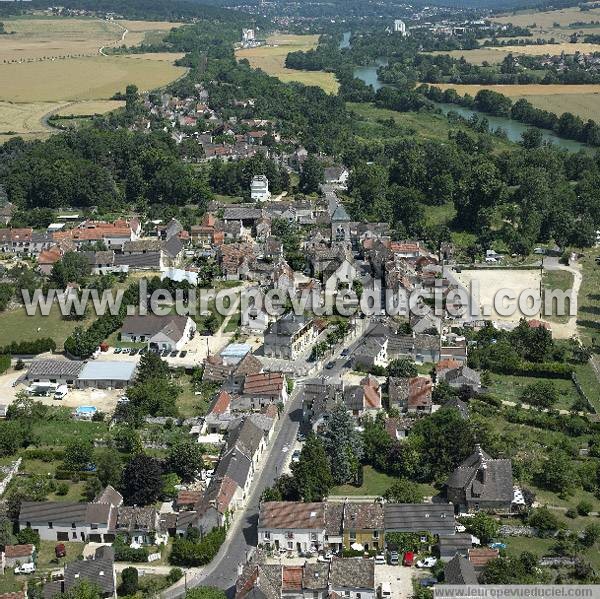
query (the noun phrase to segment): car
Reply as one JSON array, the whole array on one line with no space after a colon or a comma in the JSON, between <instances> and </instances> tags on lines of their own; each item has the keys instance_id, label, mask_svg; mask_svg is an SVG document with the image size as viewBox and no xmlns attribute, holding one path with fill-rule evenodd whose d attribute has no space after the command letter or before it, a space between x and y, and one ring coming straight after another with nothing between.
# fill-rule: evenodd
<instances>
[{"instance_id":1,"label":"car","mask_svg":"<svg viewBox=\"0 0 600 599\"><path fill-rule=\"evenodd\" d=\"M437 558L433 557L427 557L427 558L417 561L417 564L416 564L418 568L431 568L436 565L437 561Z\"/></svg>"},{"instance_id":2,"label":"car","mask_svg":"<svg viewBox=\"0 0 600 599\"><path fill-rule=\"evenodd\" d=\"M331 361L326 364L325 368L329 370L333 369L335 366L335 362Z\"/></svg>"},{"instance_id":3,"label":"car","mask_svg":"<svg viewBox=\"0 0 600 599\"><path fill-rule=\"evenodd\" d=\"M397 551L391 551L389 554L389 564L395 566L399 565L399 555Z\"/></svg>"},{"instance_id":4,"label":"car","mask_svg":"<svg viewBox=\"0 0 600 599\"><path fill-rule=\"evenodd\" d=\"M341 356L346 357L349 355L349 350L350 349L346 348L342 350L341 355Z\"/></svg>"},{"instance_id":5,"label":"car","mask_svg":"<svg viewBox=\"0 0 600 599\"><path fill-rule=\"evenodd\" d=\"M13 573L18 574L29 574L35 572L36 568L35 569L35 564L31 562L16 566Z\"/></svg>"},{"instance_id":6,"label":"car","mask_svg":"<svg viewBox=\"0 0 600 599\"><path fill-rule=\"evenodd\" d=\"M427 587L425 588L431 587L438 583L438 581L436 578L428 577L429 578L424 578L419 580L419 585L422 587Z\"/></svg>"},{"instance_id":7,"label":"car","mask_svg":"<svg viewBox=\"0 0 600 599\"><path fill-rule=\"evenodd\" d=\"M128 354L130 353L130 349L126 347L122 348L122 353L124 354Z\"/></svg>"},{"instance_id":8,"label":"car","mask_svg":"<svg viewBox=\"0 0 600 599\"><path fill-rule=\"evenodd\" d=\"M120 354L122 350L122 348L120 347L115 347L114 350L114 354Z\"/></svg>"},{"instance_id":9,"label":"car","mask_svg":"<svg viewBox=\"0 0 600 599\"><path fill-rule=\"evenodd\" d=\"M303 442L307 439L306 438L304 434L300 433L298 433L297 436L297 441L302 443Z\"/></svg>"},{"instance_id":10,"label":"car","mask_svg":"<svg viewBox=\"0 0 600 599\"><path fill-rule=\"evenodd\" d=\"M130 355L133 356L138 354L139 352L139 350L135 348L134 348L130 350Z\"/></svg>"},{"instance_id":11,"label":"car","mask_svg":"<svg viewBox=\"0 0 600 599\"><path fill-rule=\"evenodd\" d=\"M55 546L55 557L58 558L62 558L66 556L66 548L64 544L60 543Z\"/></svg>"},{"instance_id":12,"label":"car","mask_svg":"<svg viewBox=\"0 0 600 599\"><path fill-rule=\"evenodd\" d=\"M183 350L182 352L181 350L180 357L183 358L187 355L188 352L186 350Z\"/></svg>"},{"instance_id":13,"label":"car","mask_svg":"<svg viewBox=\"0 0 600 599\"><path fill-rule=\"evenodd\" d=\"M386 563L385 556L382 554L378 554L380 555L376 555L374 561L375 565L385 565Z\"/></svg>"},{"instance_id":14,"label":"car","mask_svg":"<svg viewBox=\"0 0 600 599\"><path fill-rule=\"evenodd\" d=\"M402 562L404 566L410 567L414 565L415 560L415 556L414 552L413 552L408 551L404 553Z\"/></svg>"},{"instance_id":15,"label":"car","mask_svg":"<svg viewBox=\"0 0 600 599\"><path fill-rule=\"evenodd\" d=\"M168 357L170 354L170 350L166 349L162 351L162 357Z\"/></svg>"},{"instance_id":16,"label":"car","mask_svg":"<svg viewBox=\"0 0 600 599\"><path fill-rule=\"evenodd\" d=\"M493 542L489 544L489 547L493 549L498 549L498 550L502 549L506 549L506 544L501 542Z\"/></svg>"},{"instance_id":17,"label":"car","mask_svg":"<svg viewBox=\"0 0 600 599\"><path fill-rule=\"evenodd\" d=\"M300 454L301 454L300 450L295 450L292 455L292 459L291 457L292 462L299 462L300 458Z\"/></svg>"},{"instance_id":18,"label":"car","mask_svg":"<svg viewBox=\"0 0 600 599\"><path fill-rule=\"evenodd\" d=\"M332 560L333 554L330 552L328 552L323 555L319 555L317 558L317 561L320 562L329 562Z\"/></svg>"},{"instance_id":19,"label":"car","mask_svg":"<svg viewBox=\"0 0 600 599\"><path fill-rule=\"evenodd\" d=\"M175 358L173 357L177 357L178 353L178 351L171 351L170 356L170 357Z\"/></svg>"}]
</instances>

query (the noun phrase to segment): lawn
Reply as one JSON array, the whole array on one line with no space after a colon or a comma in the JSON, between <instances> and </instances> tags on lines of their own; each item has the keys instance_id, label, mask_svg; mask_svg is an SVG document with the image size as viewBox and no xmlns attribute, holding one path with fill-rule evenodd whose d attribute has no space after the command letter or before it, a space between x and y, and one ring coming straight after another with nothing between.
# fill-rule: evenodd
<instances>
[{"instance_id":1,"label":"lawn","mask_svg":"<svg viewBox=\"0 0 600 599\"><path fill-rule=\"evenodd\" d=\"M285 60L288 53L296 51L304 51L315 48L318 43L319 35L278 35L269 37L265 46L247 49L241 49L236 52L237 59L247 59L252 67L261 69L270 75L275 76L284 82L297 81L306 85L322 87L326 92L337 93L339 85L333 73L329 73L322 71L304 71L285 68Z\"/></svg>"},{"instance_id":2,"label":"lawn","mask_svg":"<svg viewBox=\"0 0 600 599\"><path fill-rule=\"evenodd\" d=\"M452 202L438 206L434 206L428 205L424 206L425 219L428 226L441 226L445 225L448 226L454 218L456 214L456 210Z\"/></svg>"},{"instance_id":3,"label":"lawn","mask_svg":"<svg viewBox=\"0 0 600 599\"><path fill-rule=\"evenodd\" d=\"M598 250L593 248L585 251L581 263L583 270L583 278L578 299L578 320L577 322L581 339L587 345L591 345L594 339L597 339L596 345L600 345L600 267L595 262L595 257L598 253Z\"/></svg>"},{"instance_id":4,"label":"lawn","mask_svg":"<svg viewBox=\"0 0 600 599\"><path fill-rule=\"evenodd\" d=\"M579 395L574 384L571 380L559 379L549 379L534 377L494 374L491 374L492 383L489 388L492 395L504 401L509 401L517 403L521 401L521 396L525 388L529 385L540 382L548 382L553 384L557 391L559 396L559 400L555 407L559 409L564 409L569 410L577 399Z\"/></svg>"},{"instance_id":5,"label":"lawn","mask_svg":"<svg viewBox=\"0 0 600 599\"><path fill-rule=\"evenodd\" d=\"M41 541L37 556L36 566L38 570L47 569L56 569L66 564L77 560L82 555L84 544L76 542L63 542L66 549L66 557L59 560L55 556L55 547L57 543L53 541Z\"/></svg>"},{"instance_id":6,"label":"lawn","mask_svg":"<svg viewBox=\"0 0 600 599\"><path fill-rule=\"evenodd\" d=\"M177 400L177 406L181 415L185 418L206 415L212 398L212 393L204 393L201 395L196 395L195 390L191 382L191 377L183 374L174 380L183 389Z\"/></svg>"},{"instance_id":7,"label":"lawn","mask_svg":"<svg viewBox=\"0 0 600 599\"><path fill-rule=\"evenodd\" d=\"M26 581L26 577L22 576L15 576L12 569L6 569L4 575L0 577L0 594L15 592L20 591L23 587Z\"/></svg>"},{"instance_id":8,"label":"lawn","mask_svg":"<svg viewBox=\"0 0 600 599\"><path fill-rule=\"evenodd\" d=\"M71 440L75 438L90 441L105 436L108 431L108 425L104 422L91 422L68 419L69 420L47 420L36 424L35 433L40 445L45 446L65 446Z\"/></svg>"},{"instance_id":9,"label":"lawn","mask_svg":"<svg viewBox=\"0 0 600 599\"><path fill-rule=\"evenodd\" d=\"M2 333L1 345L8 344L14 341L32 341L37 339L50 337L56 341L57 349L61 349L65 340L77 326L85 326L90 323L91 319L83 321L70 321L62 319L58 307L54 304L49 315L45 316L38 315L28 316L24 308L20 308L0 313L0 329Z\"/></svg>"},{"instance_id":10,"label":"lawn","mask_svg":"<svg viewBox=\"0 0 600 599\"><path fill-rule=\"evenodd\" d=\"M332 488L330 495L349 496L382 496L385 492L397 479L384 473L379 472L370 466L363 467L363 484L360 488L352 485L344 485ZM424 497L436 495L438 491L430 485L424 484L419 485Z\"/></svg>"}]
</instances>

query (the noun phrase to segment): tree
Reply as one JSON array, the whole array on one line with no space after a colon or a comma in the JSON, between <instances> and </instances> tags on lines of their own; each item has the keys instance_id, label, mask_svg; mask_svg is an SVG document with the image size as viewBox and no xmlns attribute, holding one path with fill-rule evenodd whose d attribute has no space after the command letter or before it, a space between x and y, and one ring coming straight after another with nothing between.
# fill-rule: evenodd
<instances>
[{"instance_id":1,"label":"tree","mask_svg":"<svg viewBox=\"0 0 600 599\"><path fill-rule=\"evenodd\" d=\"M542 145L543 141L543 135L541 130L537 128L529 128L521 134L521 144L524 148L529 149L538 148Z\"/></svg>"},{"instance_id":2,"label":"tree","mask_svg":"<svg viewBox=\"0 0 600 599\"><path fill-rule=\"evenodd\" d=\"M186 440L172 446L169 452L168 459L169 467L185 482L192 482L203 468L203 446L190 440Z\"/></svg>"},{"instance_id":3,"label":"tree","mask_svg":"<svg viewBox=\"0 0 600 599\"><path fill-rule=\"evenodd\" d=\"M84 254L76 252L66 252L60 261L56 263L53 267L50 278L60 289L65 289L68 283L81 283L91 274L91 268L88 259Z\"/></svg>"},{"instance_id":4,"label":"tree","mask_svg":"<svg viewBox=\"0 0 600 599\"><path fill-rule=\"evenodd\" d=\"M122 571L121 576L122 581L119 590L119 595L133 595L137 592L138 588L138 570L134 567L127 567Z\"/></svg>"},{"instance_id":5,"label":"tree","mask_svg":"<svg viewBox=\"0 0 600 599\"><path fill-rule=\"evenodd\" d=\"M401 358L399 359L395 359L390 362L387 368L387 372L388 376L402 378L410 378L418 376L418 371L416 365L412 360L405 358Z\"/></svg>"},{"instance_id":6,"label":"tree","mask_svg":"<svg viewBox=\"0 0 600 599\"><path fill-rule=\"evenodd\" d=\"M393 503L421 503L423 500L423 494L419 489L419 485L406 479L399 479L392 484L384 493L383 496L386 501Z\"/></svg>"},{"instance_id":7,"label":"tree","mask_svg":"<svg viewBox=\"0 0 600 599\"><path fill-rule=\"evenodd\" d=\"M544 505L543 507L537 508L531 511L527 519L529 525L537 529L540 537L548 537L560 528L560 523L556 515L547 508Z\"/></svg>"},{"instance_id":8,"label":"tree","mask_svg":"<svg viewBox=\"0 0 600 599\"><path fill-rule=\"evenodd\" d=\"M38 532L29 527L25 527L19 531L16 535L18 544L33 544L39 551L40 543L40 536Z\"/></svg>"},{"instance_id":9,"label":"tree","mask_svg":"<svg viewBox=\"0 0 600 599\"><path fill-rule=\"evenodd\" d=\"M111 485L116 488L120 483L123 469L123 463L119 454L114 448L105 448L95 452L94 461L96 465L96 474L98 478L103 486Z\"/></svg>"},{"instance_id":10,"label":"tree","mask_svg":"<svg viewBox=\"0 0 600 599\"><path fill-rule=\"evenodd\" d=\"M170 376L168 363L158 355L152 352L148 352L143 354L140 359L137 371L137 380L143 382L149 379L162 378L169 378Z\"/></svg>"},{"instance_id":11,"label":"tree","mask_svg":"<svg viewBox=\"0 0 600 599\"><path fill-rule=\"evenodd\" d=\"M67 443L65 450L63 462L65 469L71 472L77 472L88 468L93 461L93 446L90 442L80 439L73 439Z\"/></svg>"},{"instance_id":12,"label":"tree","mask_svg":"<svg viewBox=\"0 0 600 599\"><path fill-rule=\"evenodd\" d=\"M362 454L362 444L360 436L355 427L354 422L343 403L338 403L328 416L322 436L324 448L329 460L332 475L335 484L355 483Z\"/></svg>"},{"instance_id":13,"label":"tree","mask_svg":"<svg viewBox=\"0 0 600 599\"><path fill-rule=\"evenodd\" d=\"M544 409L548 409L554 406L558 400L558 393L553 383L549 381L541 381L528 385L523 391L520 398L523 403L539 407Z\"/></svg>"},{"instance_id":14,"label":"tree","mask_svg":"<svg viewBox=\"0 0 600 599\"><path fill-rule=\"evenodd\" d=\"M572 489L575 481L575 474L571 460L568 454L561 449L555 448L549 454L541 469L537 474L536 479L538 484L544 488L562 494L566 494Z\"/></svg>"},{"instance_id":15,"label":"tree","mask_svg":"<svg viewBox=\"0 0 600 599\"><path fill-rule=\"evenodd\" d=\"M132 458L123 471L122 490L126 504L131 505L139 505L144 506L155 502L160 496L163 483L162 478L162 469L159 462L155 459L143 454L138 454Z\"/></svg>"},{"instance_id":16,"label":"tree","mask_svg":"<svg viewBox=\"0 0 600 599\"><path fill-rule=\"evenodd\" d=\"M82 579L80 582L72 587L67 592L55 595L60 599L102 599L102 589L97 584L93 583L86 579Z\"/></svg>"},{"instance_id":17,"label":"tree","mask_svg":"<svg viewBox=\"0 0 600 599\"><path fill-rule=\"evenodd\" d=\"M301 451L298 462L292 464L291 468L295 487L299 496L306 502L321 501L326 497L334 483L328 459L323 442L312 433L308 437Z\"/></svg>"},{"instance_id":18,"label":"tree","mask_svg":"<svg viewBox=\"0 0 600 599\"><path fill-rule=\"evenodd\" d=\"M464 518L460 520L468 532L479 538L482 544L487 544L497 535L499 528L498 522L491 516L483 512L479 512L472 517Z\"/></svg>"},{"instance_id":19,"label":"tree","mask_svg":"<svg viewBox=\"0 0 600 599\"><path fill-rule=\"evenodd\" d=\"M224 591L218 588L214 587L201 586L187 591L185 599L226 599L226 595Z\"/></svg>"},{"instance_id":20,"label":"tree","mask_svg":"<svg viewBox=\"0 0 600 599\"><path fill-rule=\"evenodd\" d=\"M87 479L85 483L84 493L88 501L92 501L99 494L102 489L102 484L98 478L94 476Z\"/></svg>"},{"instance_id":21,"label":"tree","mask_svg":"<svg viewBox=\"0 0 600 599\"><path fill-rule=\"evenodd\" d=\"M583 545L588 548L593 547L600 539L600 524L595 523L591 523L585 527L582 540Z\"/></svg>"},{"instance_id":22,"label":"tree","mask_svg":"<svg viewBox=\"0 0 600 599\"><path fill-rule=\"evenodd\" d=\"M306 194L317 193L319 190L320 184L324 182L324 168L322 163L316 156L311 154L306 159L301 170L299 182L299 188L301 192Z\"/></svg>"}]
</instances>

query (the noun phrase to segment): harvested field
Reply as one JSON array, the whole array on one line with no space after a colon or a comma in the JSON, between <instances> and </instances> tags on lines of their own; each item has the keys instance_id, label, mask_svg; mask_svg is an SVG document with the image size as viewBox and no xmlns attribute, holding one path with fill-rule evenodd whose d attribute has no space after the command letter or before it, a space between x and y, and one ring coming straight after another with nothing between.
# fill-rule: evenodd
<instances>
[{"instance_id":1,"label":"harvested field","mask_svg":"<svg viewBox=\"0 0 600 599\"><path fill-rule=\"evenodd\" d=\"M120 20L119 20L118 23L127 29L128 33L125 37L124 42L128 47L140 45L144 43L148 44L153 43L158 43L169 33L172 28L180 27L183 23L159 22Z\"/></svg>"},{"instance_id":2,"label":"harvested field","mask_svg":"<svg viewBox=\"0 0 600 599\"><path fill-rule=\"evenodd\" d=\"M53 113L59 116L83 116L104 114L113 110L123 107L125 103L121 101L108 100L100 101L87 101L70 104Z\"/></svg>"},{"instance_id":3,"label":"harvested field","mask_svg":"<svg viewBox=\"0 0 600 599\"><path fill-rule=\"evenodd\" d=\"M18 103L0 102L0 142L5 141L15 134L9 136L9 132L15 132L27 138L50 134L51 130L43 125L41 121L44 116L50 112L60 108L67 103L57 102L52 102Z\"/></svg>"},{"instance_id":4,"label":"harvested field","mask_svg":"<svg viewBox=\"0 0 600 599\"><path fill-rule=\"evenodd\" d=\"M305 51L316 47L319 36L315 35L276 35L268 38L268 45L255 48L237 50L236 55L238 59L246 58L254 68L259 68L269 74L277 77L284 82L297 81L312 86L319 86L328 92L337 92L338 84L333 74L320 71L304 71L285 68L285 60L288 53L300 50Z\"/></svg>"}]
</instances>

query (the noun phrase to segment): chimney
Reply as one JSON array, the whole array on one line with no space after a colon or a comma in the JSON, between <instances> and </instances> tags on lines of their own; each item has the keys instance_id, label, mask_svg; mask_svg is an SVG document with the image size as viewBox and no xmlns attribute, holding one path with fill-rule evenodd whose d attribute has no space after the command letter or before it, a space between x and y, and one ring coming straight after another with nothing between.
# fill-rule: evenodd
<instances>
[{"instance_id":1,"label":"chimney","mask_svg":"<svg viewBox=\"0 0 600 599\"><path fill-rule=\"evenodd\" d=\"M484 485L487 481L487 471L488 467L486 463L484 462L483 462L480 469L481 475L481 480Z\"/></svg>"}]
</instances>

